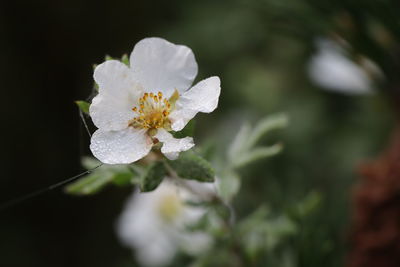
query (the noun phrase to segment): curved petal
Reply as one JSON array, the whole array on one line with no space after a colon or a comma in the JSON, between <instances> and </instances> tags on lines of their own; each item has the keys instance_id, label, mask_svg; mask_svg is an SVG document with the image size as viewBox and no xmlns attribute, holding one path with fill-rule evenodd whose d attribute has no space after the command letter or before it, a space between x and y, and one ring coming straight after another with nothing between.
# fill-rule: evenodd
<instances>
[{"instance_id":1,"label":"curved petal","mask_svg":"<svg viewBox=\"0 0 400 267\"><path fill-rule=\"evenodd\" d=\"M193 139L194 138L188 137L187 137L179 139L174 138L170 133L163 129L159 129L156 135L155 136L159 141L163 143L163 145L161 149L161 151L168 159L173 160L177 159L179 155L179 153L188 150L194 146Z\"/></svg>"},{"instance_id":2,"label":"curved petal","mask_svg":"<svg viewBox=\"0 0 400 267\"><path fill-rule=\"evenodd\" d=\"M133 72L124 64L115 60L109 60L97 66L94 72L94 78L99 87L99 93L92 101L90 108L90 115L95 125L104 130L120 130L126 128L130 119L132 119L135 115L131 109L137 104L137 100L142 93L142 87L134 81Z\"/></svg>"},{"instance_id":3,"label":"curved petal","mask_svg":"<svg viewBox=\"0 0 400 267\"><path fill-rule=\"evenodd\" d=\"M95 132L92 137L91 140L90 148L94 156L102 162L108 164L128 164L136 161L147 155L152 147L152 142L149 137L145 134L145 130L137 130L130 127L120 131L104 131L100 129Z\"/></svg>"},{"instance_id":4,"label":"curved petal","mask_svg":"<svg viewBox=\"0 0 400 267\"><path fill-rule=\"evenodd\" d=\"M168 98L176 89L180 92L187 90L191 85L197 74L198 68L194 55L191 49L182 45L176 45L160 38L145 38L136 44L131 54L130 59L131 68L138 82L143 86L146 91L153 92L162 91Z\"/></svg>"},{"instance_id":5,"label":"curved petal","mask_svg":"<svg viewBox=\"0 0 400 267\"><path fill-rule=\"evenodd\" d=\"M176 103L176 108L169 117L173 121L171 126L174 131L178 131L182 130L185 126L198 112L209 113L215 110L218 105L218 102L221 90L219 77L214 76L207 79L201 81L189 90L184 93L179 98Z\"/></svg>"},{"instance_id":6,"label":"curved petal","mask_svg":"<svg viewBox=\"0 0 400 267\"><path fill-rule=\"evenodd\" d=\"M308 68L309 75L312 81L324 89L340 92L346 94L368 94L373 92L373 83L366 70L348 58L343 48L333 41L328 39L323 39L318 41L317 45L318 47L318 51L311 59Z\"/></svg>"},{"instance_id":7,"label":"curved petal","mask_svg":"<svg viewBox=\"0 0 400 267\"><path fill-rule=\"evenodd\" d=\"M96 127L106 131L115 131L124 129L128 127L129 122L136 114L132 110L120 103L122 101L118 101L118 99L98 94L92 101L89 110L90 116L92 120Z\"/></svg>"},{"instance_id":8,"label":"curved petal","mask_svg":"<svg viewBox=\"0 0 400 267\"><path fill-rule=\"evenodd\" d=\"M121 62L116 60L108 60L99 65L95 68L93 76L95 81L99 86L99 93L108 93L112 95L117 96L121 94L125 97L128 92L135 94L138 84L135 78L131 69L127 66ZM142 92L138 92L139 94Z\"/></svg>"}]
</instances>

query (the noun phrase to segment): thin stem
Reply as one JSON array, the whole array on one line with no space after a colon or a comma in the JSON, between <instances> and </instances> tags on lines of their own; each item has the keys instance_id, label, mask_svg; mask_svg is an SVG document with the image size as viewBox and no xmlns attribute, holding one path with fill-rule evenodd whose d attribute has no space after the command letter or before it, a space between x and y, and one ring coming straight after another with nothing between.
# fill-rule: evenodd
<instances>
[{"instance_id":1,"label":"thin stem","mask_svg":"<svg viewBox=\"0 0 400 267\"><path fill-rule=\"evenodd\" d=\"M85 175L90 173L96 169L102 166L104 164L101 164L91 169L74 176L66 179L54 184L44 188L16 198L10 200L1 204L0 207L0 211L2 211L25 201L35 197L52 190L62 186L75 180Z\"/></svg>"}]
</instances>

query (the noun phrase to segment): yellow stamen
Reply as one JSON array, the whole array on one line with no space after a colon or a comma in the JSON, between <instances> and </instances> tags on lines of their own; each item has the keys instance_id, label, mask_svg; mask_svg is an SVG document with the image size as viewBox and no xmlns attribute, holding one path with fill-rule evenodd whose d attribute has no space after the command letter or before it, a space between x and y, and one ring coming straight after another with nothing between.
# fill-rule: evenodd
<instances>
[{"instance_id":1,"label":"yellow stamen","mask_svg":"<svg viewBox=\"0 0 400 267\"><path fill-rule=\"evenodd\" d=\"M151 93L144 93L142 97L138 101L138 106L133 107L131 111L137 112L139 116L133 119L129 122L129 126L140 129L148 129L148 133L155 134L155 132L158 128L162 128L167 126L170 128L171 123L169 120L168 116L171 112L171 105L168 99L164 98L162 92L157 92L157 94Z\"/></svg>"}]
</instances>

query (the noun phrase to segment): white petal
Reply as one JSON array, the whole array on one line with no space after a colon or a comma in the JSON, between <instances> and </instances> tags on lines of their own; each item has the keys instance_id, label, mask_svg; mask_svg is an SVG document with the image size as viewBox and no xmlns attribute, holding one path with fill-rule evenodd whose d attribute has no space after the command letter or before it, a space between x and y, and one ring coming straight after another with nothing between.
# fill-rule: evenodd
<instances>
[{"instance_id":1,"label":"white petal","mask_svg":"<svg viewBox=\"0 0 400 267\"><path fill-rule=\"evenodd\" d=\"M176 108L169 117L172 121L172 128L174 131L178 131L182 130L187 123L198 113L196 112L210 113L217 108L221 89L220 86L220 79L215 76L207 79L203 80L198 83L192 88L181 95L176 104Z\"/></svg>"},{"instance_id":2,"label":"white petal","mask_svg":"<svg viewBox=\"0 0 400 267\"><path fill-rule=\"evenodd\" d=\"M323 88L347 94L367 94L373 92L372 82L363 68L351 60L346 55L346 51L337 44L330 40L322 39L317 42L318 52L312 57L308 67L308 70L311 80Z\"/></svg>"},{"instance_id":3,"label":"white petal","mask_svg":"<svg viewBox=\"0 0 400 267\"><path fill-rule=\"evenodd\" d=\"M127 128L129 122L136 114L129 108L121 104L116 98L110 97L105 96L99 93L92 101L89 111L91 117L93 122L97 128L108 131L114 130L112 131L121 130Z\"/></svg>"},{"instance_id":4,"label":"white petal","mask_svg":"<svg viewBox=\"0 0 400 267\"><path fill-rule=\"evenodd\" d=\"M137 258L140 263L144 266L151 267L159 267L168 265L173 259L176 253L177 249L177 245L171 240L167 237L161 232L159 236L155 240L151 240L152 242L147 243L145 247L141 247L137 248L136 253Z\"/></svg>"},{"instance_id":5,"label":"white petal","mask_svg":"<svg viewBox=\"0 0 400 267\"><path fill-rule=\"evenodd\" d=\"M217 195L217 191L216 182L200 182L195 180L191 180L181 179L179 184L183 184L183 187L191 190L185 190L187 191L181 190L180 193L180 197L185 200L188 201L208 201L215 197ZM200 218L195 218L197 219L193 220L188 219L188 220L193 222L198 219ZM191 214L189 217L193 217ZM203 213L204 215L204 210Z\"/></svg>"},{"instance_id":6,"label":"white petal","mask_svg":"<svg viewBox=\"0 0 400 267\"><path fill-rule=\"evenodd\" d=\"M135 250L138 259L143 266L162 266L169 262L175 254L177 248L169 232L165 231L164 224L159 215L159 204L165 194L173 194L176 190L164 187L165 183L164 181L155 191L144 193L137 192L129 198L118 222L117 227L118 234L122 242L127 246ZM166 226L171 228L171 225Z\"/></svg>"},{"instance_id":7,"label":"white petal","mask_svg":"<svg viewBox=\"0 0 400 267\"><path fill-rule=\"evenodd\" d=\"M142 158L148 154L152 146L152 143L149 137L145 134L145 130L137 130L130 127L120 131L104 131L100 129L95 132L92 137L91 140L90 148L94 156L102 162L108 164L128 164L136 161Z\"/></svg>"},{"instance_id":8,"label":"white petal","mask_svg":"<svg viewBox=\"0 0 400 267\"><path fill-rule=\"evenodd\" d=\"M90 115L95 125L104 130L120 130L125 128L128 126L128 122L136 115L131 109L137 105L137 99L142 93L142 89L140 85L134 82L132 71L127 66L120 62L115 60L109 60L97 66L94 72L94 78L99 86L99 93L92 101L90 108Z\"/></svg>"},{"instance_id":9,"label":"white petal","mask_svg":"<svg viewBox=\"0 0 400 267\"><path fill-rule=\"evenodd\" d=\"M179 155L179 153L188 150L194 146L193 139L194 138L188 137L187 137L179 139L174 138L170 133L163 129L159 129L156 135L155 136L159 141L163 143L163 145L161 149L161 151L168 159L173 160L177 159Z\"/></svg>"},{"instance_id":10,"label":"white petal","mask_svg":"<svg viewBox=\"0 0 400 267\"><path fill-rule=\"evenodd\" d=\"M121 98L125 98L130 95L137 98L142 92L137 89L141 89L137 81L135 81L134 75L131 69L127 66L121 62L116 60L108 60L101 64L96 67L93 76L95 81L99 86L99 94L107 94L116 97Z\"/></svg>"},{"instance_id":11,"label":"white petal","mask_svg":"<svg viewBox=\"0 0 400 267\"><path fill-rule=\"evenodd\" d=\"M197 231L195 232L189 233L183 232L180 237L181 237L180 244L181 242L181 249L185 251L187 253L191 255L196 255L201 253L208 249L212 246L213 242L213 240L210 234L203 232Z\"/></svg>"},{"instance_id":12,"label":"white petal","mask_svg":"<svg viewBox=\"0 0 400 267\"><path fill-rule=\"evenodd\" d=\"M146 38L136 44L130 57L131 68L135 75L135 77L144 88L147 91L153 92L162 91L167 97L171 95L175 89L182 92L189 88L197 74L198 68L194 55L191 49L182 45L176 45L160 38Z\"/></svg>"},{"instance_id":13,"label":"white petal","mask_svg":"<svg viewBox=\"0 0 400 267\"><path fill-rule=\"evenodd\" d=\"M127 202L117 225L118 234L122 242L129 247L135 250L137 258L143 266L164 266L169 264L179 247L192 254L200 252L209 247L210 243L209 236L199 236L203 233L197 232L187 231L187 226L195 223L207 212L207 208L200 206L194 206L186 205L186 199L181 197L180 191L187 191L186 189L175 184L175 181L165 178L155 191L144 193L136 192ZM166 200L172 197L175 198L183 205L183 209L175 215L174 220L168 221L163 220L160 214L160 205L164 204ZM195 194L188 191L186 195ZM192 239L193 243L188 244ZM187 198L194 199L198 200L198 198Z\"/></svg>"}]
</instances>

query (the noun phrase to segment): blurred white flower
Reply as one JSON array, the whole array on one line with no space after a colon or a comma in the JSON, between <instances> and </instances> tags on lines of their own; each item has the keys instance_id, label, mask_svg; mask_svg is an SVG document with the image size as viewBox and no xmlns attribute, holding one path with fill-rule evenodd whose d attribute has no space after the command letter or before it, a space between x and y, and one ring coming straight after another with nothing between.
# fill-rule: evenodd
<instances>
[{"instance_id":1,"label":"blurred white flower","mask_svg":"<svg viewBox=\"0 0 400 267\"><path fill-rule=\"evenodd\" d=\"M375 66L370 60L364 62L369 64L365 66L359 65L347 57L346 52L341 46L332 40L326 39L318 39L316 43L317 51L312 57L309 63L308 70L309 75L312 81L323 88L347 94L367 94L373 92L373 81L369 75L365 67L371 68L371 64ZM375 67L375 71L377 71L377 67Z\"/></svg>"},{"instance_id":2,"label":"blurred white flower","mask_svg":"<svg viewBox=\"0 0 400 267\"><path fill-rule=\"evenodd\" d=\"M117 60L109 60L97 66L94 72L94 78L99 87L99 94L93 99L90 109L90 115L94 123L99 129L93 134L90 147L94 156L105 164L127 164L137 161L148 154L154 143L159 141L163 143L161 152L170 159L176 159L181 151L185 151L194 146L193 139L189 137L176 140L168 131L180 131L199 112L211 113L217 106L220 93L220 81L218 77L212 77L201 81L191 88L190 87L197 74L198 67L191 49L182 45L176 45L160 38L146 38L136 44L130 56L130 67Z\"/></svg>"},{"instance_id":3,"label":"blurred white flower","mask_svg":"<svg viewBox=\"0 0 400 267\"><path fill-rule=\"evenodd\" d=\"M207 211L205 207L186 204L189 201L199 201L207 199L212 191L215 195L214 185L209 183L202 183L194 181L184 181L184 183L198 189L203 187L200 195L191 191L190 187L184 187L178 186L168 179L164 179L161 185L154 191L145 193L134 193L127 202L117 225L117 231L120 238L123 243L134 250L138 261L145 266L163 266L169 264L179 249L189 254L194 255L200 253L210 247L212 243L212 239L210 235L200 231L188 230L187 227L197 222Z\"/></svg>"}]
</instances>

